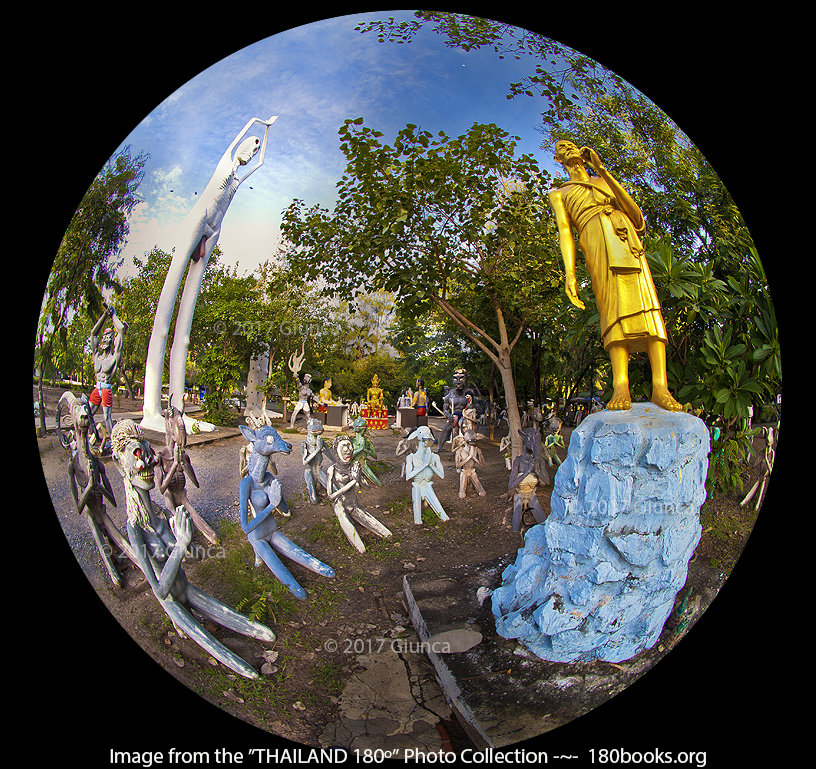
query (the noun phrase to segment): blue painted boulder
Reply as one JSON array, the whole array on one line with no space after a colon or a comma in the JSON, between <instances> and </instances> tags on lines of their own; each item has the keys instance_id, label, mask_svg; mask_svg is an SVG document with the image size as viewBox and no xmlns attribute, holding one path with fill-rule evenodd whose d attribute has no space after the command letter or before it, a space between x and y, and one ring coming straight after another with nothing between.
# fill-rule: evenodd
<instances>
[{"instance_id":1,"label":"blue painted boulder","mask_svg":"<svg viewBox=\"0 0 816 769\"><path fill-rule=\"evenodd\" d=\"M491 596L497 632L505 638L516 638L541 659L559 662L624 661L655 645L687 577L688 563L701 537L699 513L705 494L710 438L705 424L692 414L669 412L649 403L634 403L630 411L601 411L586 418L571 436L567 460L557 469L548 520L529 529L515 562L504 571L501 585Z\"/></svg>"}]
</instances>

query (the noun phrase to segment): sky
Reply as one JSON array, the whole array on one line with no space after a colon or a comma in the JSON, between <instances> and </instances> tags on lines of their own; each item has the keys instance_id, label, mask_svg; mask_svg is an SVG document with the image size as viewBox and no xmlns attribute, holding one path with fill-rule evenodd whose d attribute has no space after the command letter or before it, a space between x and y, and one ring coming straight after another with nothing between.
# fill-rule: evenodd
<instances>
[{"instance_id":1,"label":"sky","mask_svg":"<svg viewBox=\"0 0 816 769\"><path fill-rule=\"evenodd\" d=\"M200 73L155 108L119 144L150 155L139 194L144 200L132 214L123 273L131 273L132 256L142 256L155 245L169 252L179 238L178 227L209 180L220 157L249 119L279 116L271 128L264 164L238 191L225 218L219 243L226 264L239 264L239 272L251 271L274 253L278 242L281 213L295 198L333 208L336 184L346 167L337 131L346 119L362 117L365 125L383 132L386 144L409 122L435 134L462 135L474 122L493 123L521 139L515 153L535 155L541 167L556 171L549 154L540 149L541 98L507 98L509 84L532 72L532 60L500 59L491 48L467 52L445 47L443 38L425 27L410 44L378 43L376 34L353 31L357 23L394 16L397 21L414 18L410 10L343 16L304 25L267 38L238 51Z\"/></svg>"}]
</instances>

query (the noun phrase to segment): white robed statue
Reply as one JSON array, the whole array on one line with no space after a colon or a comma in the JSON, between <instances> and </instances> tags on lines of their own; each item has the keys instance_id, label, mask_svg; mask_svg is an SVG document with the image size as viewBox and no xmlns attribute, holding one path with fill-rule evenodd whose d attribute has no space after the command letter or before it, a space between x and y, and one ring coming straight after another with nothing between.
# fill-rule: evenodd
<instances>
[{"instance_id":1,"label":"white robed statue","mask_svg":"<svg viewBox=\"0 0 816 769\"><path fill-rule=\"evenodd\" d=\"M183 404L189 337L195 306L206 266L220 235L222 223L230 203L240 185L263 164L269 130L277 115L265 121L255 117L250 120L225 151L204 191L185 219L182 229L182 240L175 250L162 290L156 312L148 352L145 375L145 392L142 428L164 431L164 418L161 407L161 392L164 355L174 307L187 264L191 262L180 301L170 359L169 393L174 403ZM255 123L267 126L262 141L253 135L243 139ZM248 164L260 149L259 162L239 179L237 172L240 167ZM214 429L211 425L199 422L199 429ZM186 415L187 428L191 429L193 420Z\"/></svg>"}]
</instances>

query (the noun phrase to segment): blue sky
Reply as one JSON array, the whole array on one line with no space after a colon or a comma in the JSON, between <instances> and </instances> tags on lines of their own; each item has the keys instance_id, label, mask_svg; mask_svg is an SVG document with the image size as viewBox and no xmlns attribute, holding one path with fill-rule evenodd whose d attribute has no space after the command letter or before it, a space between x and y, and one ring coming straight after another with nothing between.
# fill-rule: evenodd
<instances>
[{"instance_id":1,"label":"blue sky","mask_svg":"<svg viewBox=\"0 0 816 769\"><path fill-rule=\"evenodd\" d=\"M240 271L251 270L274 252L278 240L281 211L295 198L332 207L336 183L346 167L337 132L345 119L363 116L365 124L383 132L387 143L409 122L435 133L441 130L455 136L463 133L475 122L492 122L521 138L517 152L534 154L541 166L554 170L549 154L540 150L541 136L536 130L544 104L540 98L506 99L510 83L533 71L532 60L500 59L492 49L466 52L445 47L444 39L425 27L411 44L378 43L376 34L353 31L358 22L390 17L412 19L412 12L402 11L343 16L298 27L248 46L200 73L153 110L120 143L150 154L140 193L144 200L133 213L125 263L158 245L169 252L178 237L175 229L205 186L224 150L251 117L280 116L270 131L265 164L239 190L224 221L220 243L227 264L238 263Z\"/></svg>"}]
</instances>

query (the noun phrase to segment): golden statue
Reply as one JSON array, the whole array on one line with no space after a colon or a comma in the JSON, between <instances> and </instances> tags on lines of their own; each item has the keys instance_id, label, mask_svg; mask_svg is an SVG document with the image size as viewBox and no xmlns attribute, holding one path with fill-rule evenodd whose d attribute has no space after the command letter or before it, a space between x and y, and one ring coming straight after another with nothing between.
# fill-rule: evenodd
<instances>
[{"instance_id":1,"label":"golden statue","mask_svg":"<svg viewBox=\"0 0 816 769\"><path fill-rule=\"evenodd\" d=\"M319 407L321 406L325 407L329 405L338 405L335 400L331 391L332 383L332 379L327 379L323 381L324 386L319 390L318 399Z\"/></svg>"},{"instance_id":2,"label":"golden statue","mask_svg":"<svg viewBox=\"0 0 816 769\"><path fill-rule=\"evenodd\" d=\"M630 352L647 351L652 369L652 403L671 411L679 411L683 408L668 391L666 369L666 331L656 292L640 238L645 230L645 222L640 208L608 171L595 151L587 147L579 148L572 142L563 140L556 143L555 160L563 164L569 175L569 181L549 193L549 201L555 213L566 276L566 293L571 303L582 310L585 306L578 296L575 270L576 252L572 226L578 231L580 248L585 258L601 320L601 332L605 348L610 354L613 376L613 393L607 408L621 410L632 408L629 388L628 361ZM585 164L590 164L597 175L590 177Z\"/></svg>"},{"instance_id":3,"label":"golden statue","mask_svg":"<svg viewBox=\"0 0 816 769\"><path fill-rule=\"evenodd\" d=\"M379 377L375 374L372 379L371 387L367 389L366 400L369 410L374 411L384 410L384 395L383 391L379 386Z\"/></svg>"}]
</instances>

